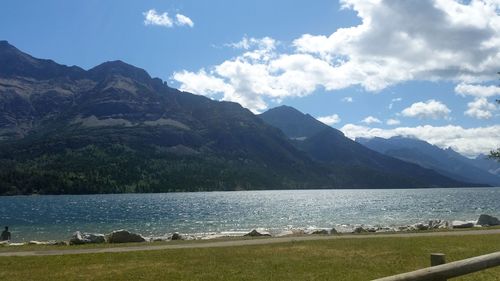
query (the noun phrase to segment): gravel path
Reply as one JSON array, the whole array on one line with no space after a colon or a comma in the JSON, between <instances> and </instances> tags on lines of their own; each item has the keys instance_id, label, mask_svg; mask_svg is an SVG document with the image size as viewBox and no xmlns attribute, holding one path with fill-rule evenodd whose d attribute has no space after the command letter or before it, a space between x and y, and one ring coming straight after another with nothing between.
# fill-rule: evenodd
<instances>
[{"instance_id":1,"label":"gravel path","mask_svg":"<svg viewBox=\"0 0 500 281\"><path fill-rule=\"evenodd\" d=\"M209 241L205 243L192 243L169 245L154 245L128 246L108 248L75 249L59 250L22 251L0 253L0 257L29 256L49 256L60 255L83 254L108 253L115 253L139 251L164 250L177 249L207 248L226 247L240 246L261 245L292 242L297 241L330 240L335 239L363 239L401 237L424 237L447 236L485 235L491 235L500 234L500 229L492 230L475 230L463 231L441 232L417 233L376 234L356 235L340 235L318 236L313 235L294 237L266 238L243 240L221 241Z\"/></svg>"}]
</instances>

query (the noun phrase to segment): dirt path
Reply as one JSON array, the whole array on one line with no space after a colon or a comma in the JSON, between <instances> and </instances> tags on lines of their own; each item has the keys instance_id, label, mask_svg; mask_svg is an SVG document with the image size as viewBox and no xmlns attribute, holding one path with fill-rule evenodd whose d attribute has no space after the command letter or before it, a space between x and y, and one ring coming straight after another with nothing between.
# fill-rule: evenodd
<instances>
[{"instance_id":1,"label":"dirt path","mask_svg":"<svg viewBox=\"0 0 500 281\"><path fill-rule=\"evenodd\" d=\"M204 243L192 243L169 245L156 245L126 246L121 247L105 248L78 249L58 250L25 251L9 252L0 253L0 257L29 256L47 256L60 255L83 254L106 253L114 253L140 251L179 249L208 248L242 246L261 245L299 241L325 240L338 239L356 239L402 237L419 237L452 236L481 235L489 235L500 234L500 229L492 230L476 230L464 231L442 232L418 233L375 234L359 235L340 235L318 236L313 235L296 237L267 238L243 240L223 241L211 241Z\"/></svg>"}]
</instances>

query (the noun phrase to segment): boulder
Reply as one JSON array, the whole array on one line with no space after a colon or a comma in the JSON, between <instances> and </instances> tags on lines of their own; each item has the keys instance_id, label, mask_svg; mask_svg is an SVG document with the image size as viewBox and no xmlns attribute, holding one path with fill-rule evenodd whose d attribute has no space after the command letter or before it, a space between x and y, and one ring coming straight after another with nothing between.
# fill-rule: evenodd
<instances>
[{"instance_id":1,"label":"boulder","mask_svg":"<svg viewBox=\"0 0 500 281\"><path fill-rule=\"evenodd\" d=\"M88 243L88 241L87 240L83 238L82 233L80 231L76 231L73 235L69 241L69 244L72 245L79 245Z\"/></svg>"},{"instance_id":2,"label":"boulder","mask_svg":"<svg viewBox=\"0 0 500 281\"><path fill-rule=\"evenodd\" d=\"M399 230L399 229L388 227L378 227L376 230L377 233L395 232L398 232Z\"/></svg>"},{"instance_id":3,"label":"boulder","mask_svg":"<svg viewBox=\"0 0 500 281\"><path fill-rule=\"evenodd\" d=\"M430 220L428 224L430 230L431 229L444 229L449 228L449 224L448 221L440 220Z\"/></svg>"},{"instance_id":4,"label":"boulder","mask_svg":"<svg viewBox=\"0 0 500 281\"><path fill-rule=\"evenodd\" d=\"M368 232L367 230L360 226L357 227L356 226L352 232L353 233L364 233Z\"/></svg>"},{"instance_id":5,"label":"boulder","mask_svg":"<svg viewBox=\"0 0 500 281\"><path fill-rule=\"evenodd\" d=\"M485 226L495 226L500 225L500 221L498 218L485 214L481 214L477 222L478 225Z\"/></svg>"},{"instance_id":6,"label":"boulder","mask_svg":"<svg viewBox=\"0 0 500 281\"><path fill-rule=\"evenodd\" d=\"M110 243L128 243L141 242L145 242L147 241L142 235L134 233L132 233L126 230L117 230L107 235L107 241Z\"/></svg>"},{"instance_id":7,"label":"boulder","mask_svg":"<svg viewBox=\"0 0 500 281\"><path fill-rule=\"evenodd\" d=\"M83 238L89 241L91 242L89 243L105 243L106 241L105 235L103 234L83 233Z\"/></svg>"},{"instance_id":8,"label":"boulder","mask_svg":"<svg viewBox=\"0 0 500 281\"><path fill-rule=\"evenodd\" d=\"M429 229L429 225L427 225L422 223L418 223L414 225L414 228L419 231L424 231Z\"/></svg>"},{"instance_id":9,"label":"boulder","mask_svg":"<svg viewBox=\"0 0 500 281\"><path fill-rule=\"evenodd\" d=\"M175 232L175 234L174 232L170 238L170 240L184 240L184 238L179 233Z\"/></svg>"},{"instance_id":10,"label":"boulder","mask_svg":"<svg viewBox=\"0 0 500 281\"><path fill-rule=\"evenodd\" d=\"M162 242L169 241L169 237L167 236L163 236L159 237L152 237L151 240L153 242Z\"/></svg>"},{"instance_id":11,"label":"boulder","mask_svg":"<svg viewBox=\"0 0 500 281\"><path fill-rule=\"evenodd\" d=\"M82 233L78 231L73 234L73 235L69 242L70 245L78 245L96 243L104 243L106 242L105 235L101 234L86 233Z\"/></svg>"},{"instance_id":12,"label":"boulder","mask_svg":"<svg viewBox=\"0 0 500 281\"><path fill-rule=\"evenodd\" d=\"M458 228L456 229L466 228L470 228L474 227L474 223L473 222L461 221L453 221L452 224L452 228Z\"/></svg>"},{"instance_id":13,"label":"boulder","mask_svg":"<svg viewBox=\"0 0 500 281\"><path fill-rule=\"evenodd\" d=\"M317 230L313 230L309 233L312 235L327 235L329 234L328 230L324 229L315 229Z\"/></svg>"},{"instance_id":14,"label":"boulder","mask_svg":"<svg viewBox=\"0 0 500 281\"><path fill-rule=\"evenodd\" d=\"M263 231L259 231L255 229L244 235L245 236L252 237L256 237L271 236L271 234L267 232Z\"/></svg>"}]
</instances>

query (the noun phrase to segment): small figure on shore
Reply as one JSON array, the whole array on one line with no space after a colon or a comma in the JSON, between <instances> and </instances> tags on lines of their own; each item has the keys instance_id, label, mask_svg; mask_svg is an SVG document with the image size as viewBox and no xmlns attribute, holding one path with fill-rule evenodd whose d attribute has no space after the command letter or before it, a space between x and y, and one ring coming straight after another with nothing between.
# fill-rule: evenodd
<instances>
[{"instance_id":1,"label":"small figure on shore","mask_svg":"<svg viewBox=\"0 0 500 281\"><path fill-rule=\"evenodd\" d=\"M11 240L11 234L8 230L8 226L5 226L5 230L1 233L0 237L0 241L7 241Z\"/></svg>"}]
</instances>

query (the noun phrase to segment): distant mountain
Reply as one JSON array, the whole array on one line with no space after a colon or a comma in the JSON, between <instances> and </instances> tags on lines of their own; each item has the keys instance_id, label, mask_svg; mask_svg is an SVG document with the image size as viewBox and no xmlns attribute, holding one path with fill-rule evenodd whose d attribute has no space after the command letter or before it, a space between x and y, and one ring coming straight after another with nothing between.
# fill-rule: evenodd
<instances>
[{"instance_id":1,"label":"distant mountain","mask_svg":"<svg viewBox=\"0 0 500 281\"><path fill-rule=\"evenodd\" d=\"M279 130L272 127L236 103L219 102L173 89L159 79L153 79L143 70L119 61L107 62L87 71L77 67L66 67L52 61L34 58L20 51L5 41L0 41L0 194L147 192L280 188L322 188L335 186L327 171L293 146Z\"/></svg>"},{"instance_id":2,"label":"distant mountain","mask_svg":"<svg viewBox=\"0 0 500 281\"><path fill-rule=\"evenodd\" d=\"M292 139L304 139L313 136L331 127L317 120L309 114L304 114L292 107L286 106L281 106L269 110L259 116L265 121L265 122L279 129L288 137ZM343 136L342 132L335 130L331 130L339 134Z\"/></svg>"},{"instance_id":3,"label":"distant mountain","mask_svg":"<svg viewBox=\"0 0 500 281\"><path fill-rule=\"evenodd\" d=\"M220 102L174 89L158 78L153 78L145 71L121 61L106 62L89 70L61 65L49 60L38 59L22 52L4 40L0 42L0 194L73 194L98 193L195 191L261 189L326 188L393 188L449 186L464 186L469 184L456 181L437 175L430 171L384 156L351 159L345 149L359 150L362 146L347 140L336 130L323 131L324 123L302 124L296 135L309 138L301 146L293 142L280 130L268 124L237 103ZM340 157L322 159L321 149L314 147L331 138L339 141L339 148L333 145L325 148L325 154ZM392 168L402 170L407 172L391 172ZM381 169L374 169L372 164L381 165ZM369 165L362 165L368 159L373 162ZM363 153L378 153L365 149Z\"/></svg>"},{"instance_id":4,"label":"distant mountain","mask_svg":"<svg viewBox=\"0 0 500 281\"><path fill-rule=\"evenodd\" d=\"M438 147L421 140L401 137L394 137L389 139L378 138L368 139L356 139L356 141L376 151L402 160L414 163L427 168L433 169L446 176L460 181L477 182L482 182L494 186L500 186L500 177L490 173L484 168L480 168L482 161L467 158L456 152L452 148L442 149ZM486 163L492 160L482 160ZM495 164L494 162L489 164Z\"/></svg>"},{"instance_id":5,"label":"distant mountain","mask_svg":"<svg viewBox=\"0 0 500 281\"><path fill-rule=\"evenodd\" d=\"M282 130L293 142L297 148L305 152L316 161L335 167L340 167L354 171L362 171L383 177L391 178L395 181L406 181L408 186L463 186L465 182L461 181L452 180L430 169L426 169L414 164L402 161L379 153L369 149L359 144L344 136L342 132L324 124L307 114L304 114L294 108L286 106L282 106L270 110L260 115L265 122Z\"/></svg>"}]
</instances>

